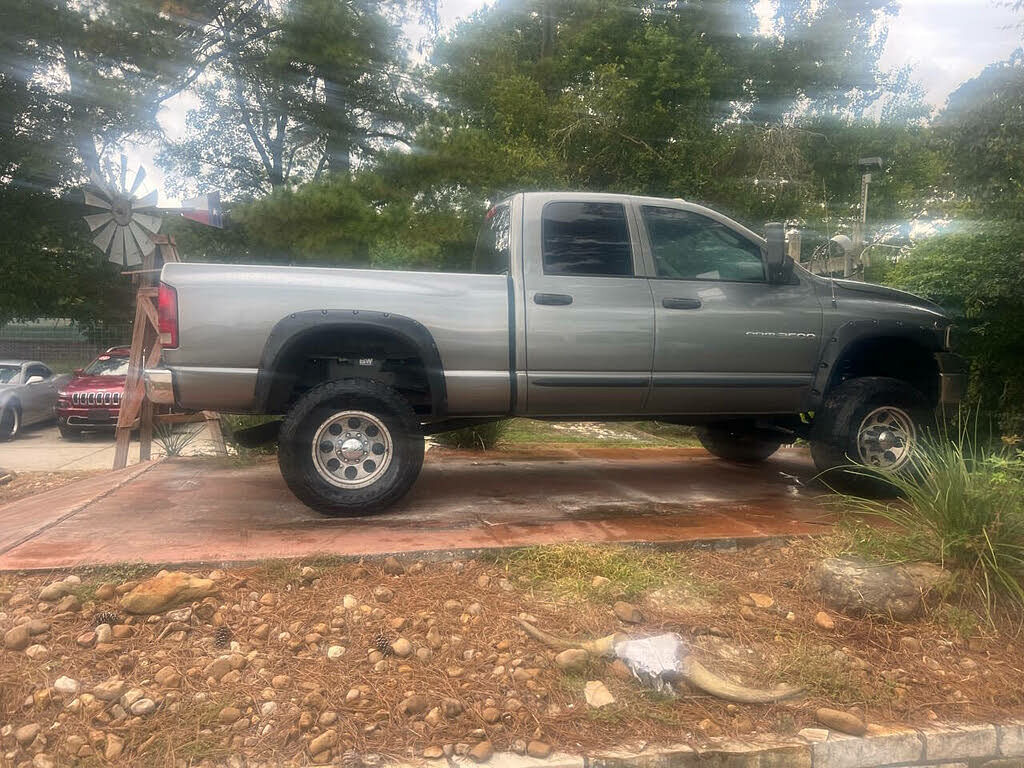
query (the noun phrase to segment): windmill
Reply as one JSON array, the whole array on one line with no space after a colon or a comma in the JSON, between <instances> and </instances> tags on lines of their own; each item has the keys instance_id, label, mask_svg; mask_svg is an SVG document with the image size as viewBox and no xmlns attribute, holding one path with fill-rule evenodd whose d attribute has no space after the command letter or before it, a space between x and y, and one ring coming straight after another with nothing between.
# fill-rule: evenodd
<instances>
[{"instance_id":1,"label":"windmill","mask_svg":"<svg viewBox=\"0 0 1024 768\"><path fill-rule=\"evenodd\" d=\"M102 209L101 213L86 215L84 219L92 232L97 232L92 242L106 254L111 262L124 267L134 267L143 263L143 258L151 255L157 246L152 236L158 233L161 225L161 218L156 213L158 191L145 189L146 170L139 165L129 187L126 157L122 154L120 158L120 166L113 184L106 181L95 171L91 172L90 187L85 190L85 204L91 207Z\"/></svg>"},{"instance_id":2,"label":"windmill","mask_svg":"<svg viewBox=\"0 0 1024 768\"><path fill-rule=\"evenodd\" d=\"M188 413L157 413L145 390L143 375L146 364L153 366L163 353L159 326L158 277L164 264L180 261L173 236L159 235L162 220L156 207L159 192L145 188L146 172L141 166L132 175L130 185L126 157L122 153L119 165L107 180L95 170L90 174L90 184L84 191L85 204L102 212L83 216L91 232L96 232L92 242L115 264L126 269L136 287L136 303L128 373L118 413L114 469L126 467L131 432L139 429L140 460L149 460L154 424L205 421L217 452L226 454L218 415L212 412ZM222 226L219 195L214 194L186 202L186 207L172 211L214 226Z\"/></svg>"}]
</instances>

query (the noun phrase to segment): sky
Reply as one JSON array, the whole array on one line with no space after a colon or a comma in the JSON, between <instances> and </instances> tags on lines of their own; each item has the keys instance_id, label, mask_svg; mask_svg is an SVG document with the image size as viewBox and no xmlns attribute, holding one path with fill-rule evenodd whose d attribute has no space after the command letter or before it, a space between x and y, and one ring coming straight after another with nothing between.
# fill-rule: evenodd
<instances>
[{"instance_id":1,"label":"sky","mask_svg":"<svg viewBox=\"0 0 1024 768\"><path fill-rule=\"evenodd\" d=\"M910 64L914 67L914 77L923 87L926 101L936 109L940 109L951 92L964 82L976 76L990 63L1008 58L1021 43L1024 34L1016 25L1020 18L1001 0L902 0L898 14L889 25L887 41L880 63L883 69L893 69ZM438 9L442 30L449 30L462 19L488 4L485 0L439 0ZM172 138L187 130L185 114L189 105L188 97L176 100L161 112L160 122ZM161 192L161 205L170 206L178 204L175 198L165 198L161 183L163 174L153 161L154 151L148 147L137 147L130 153L134 161L145 165L152 181ZM406 34L414 43L428 36L427 28L412 25L406 28Z\"/></svg>"}]
</instances>

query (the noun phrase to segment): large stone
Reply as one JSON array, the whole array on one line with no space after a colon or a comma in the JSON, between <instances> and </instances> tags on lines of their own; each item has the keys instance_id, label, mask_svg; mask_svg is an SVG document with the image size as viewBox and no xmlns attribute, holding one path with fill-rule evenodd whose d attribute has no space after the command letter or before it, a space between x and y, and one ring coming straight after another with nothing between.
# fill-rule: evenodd
<instances>
[{"instance_id":1,"label":"large stone","mask_svg":"<svg viewBox=\"0 0 1024 768\"><path fill-rule=\"evenodd\" d=\"M91 692L97 700L107 702L117 701L124 693L127 686L124 680L117 679L112 679L96 685Z\"/></svg>"},{"instance_id":2,"label":"large stone","mask_svg":"<svg viewBox=\"0 0 1024 768\"><path fill-rule=\"evenodd\" d=\"M557 666L564 671L579 671L585 668L589 659L589 654L584 649L566 649L556 655L554 660Z\"/></svg>"},{"instance_id":3,"label":"large stone","mask_svg":"<svg viewBox=\"0 0 1024 768\"><path fill-rule=\"evenodd\" d=\"M494 754L493 745L488 741L481 741L475 745L469 750L468 755L473 762L481 763L485 762L491 758Z\"/></svg>"},{"instance_id":4,"label":"large stone","mask_svg":"<svg viewBox=\"0 0 1024 768\"><path fill-rule=\"evenodd\" d=\"M586 701L589 706L596 708L600 708L615 703L615 698L602 681L590 681L586 683L584 691Z\"/></svg>"},{"instance_id":5,"label":"large stone","mask_svg":"<svg viewBox=\"0 0 1024 768\"><path fill-rule=\"evenodd\" d=\"M863 736L867 731L867 727L863 720L852 714L839 710L827 708L819 708L816 712L816 720L828 728L856 736Z\"/></svg>"},{"instance_id":6,"label":"large stone","mask_svg":"<svg viewBox=\"0 0 1024 768\"><path fill-rule=\"evenodd\" d=\"M333 748L338 742L338 735L336 731L331 729L318 736L311 741L309 745L309 750L312 756Z\"/></svg>"},{"instance_id":7,"label":"large stone","mask_svg":"<svg viewBox=\"0 0 1024 768\"><path fill-rule=\"evenodd\" d=\"M617 601L613 606L613 611L620 620L626 623L635 624L639 624L643 622L643 615L637 607L629 603L622 601Z\"/></svg>"},{"instance_id":8,"label":"large stone","mask_svg":"<svg viewBox=\"0 0 1024 768\"><path fill-rule=\"evenodd\" d=\"M45 602L55 602L66 595L70 594L72 590L72 584L62 581L52 583L44 587L40 592L39 599Z\"/></svg>"},{"instance_id":9,"label":"large stone","mask_svg":"<svg viewBox=\"0 0 1024 768\"><path fill-rule=\"evenodd\" d=\"M30 643L30 635L28 627L24 624L13 627L4 634L4 646L9 650L19 651L27 648Z\"/></svg>"},{"instance_id":10,"label":"large stone","mask_svg":"<svg viewBox=\"0 0 1024 768\"><path fill-rule=\"evenodd\" d=\"M908 620L920 615L924 607L924 597L948 575L938 566L926 563L877 565L855 560L830 558L820 562L814 570L813 579L829 608L852 615L877 615L890 617L896 620Z\"/></svg>"},{"instance_id":11,"label":"large stone","mask_svg":"<svg viewBox=\"0 0 1024 768\"><path fill-rule=\"evenodd\" d=\"M126 612L134 614L150 614L161 613L176 606L205 598L215 592L216 586L213 580L200 578L183 572L170 572L160 574L142 582L121 597L120 604Z\"/></svg>"}]
</instances>

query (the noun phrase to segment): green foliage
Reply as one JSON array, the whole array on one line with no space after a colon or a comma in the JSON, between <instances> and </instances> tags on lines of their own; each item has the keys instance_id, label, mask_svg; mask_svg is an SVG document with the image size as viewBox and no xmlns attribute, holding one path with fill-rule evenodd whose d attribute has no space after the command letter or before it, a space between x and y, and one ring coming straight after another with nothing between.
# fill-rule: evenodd
<instances>
[{"instance_id":1,"label":"green foliage","mask_svg":"<svg viewBox=\"0 0 1024 768\"><path fill-rule=\"evenodd\" d=\"M956 571L968 585L976 589L990 610L1001 597L1020 608L1024 606L1024 454L992 456L964 426L957 431L924 437L915 458L912 472L889 479L901 497L896 501L846 497L842 502L850 510L882 519L896 526L894 531L884 531L885 548L898 550L906 560L921 559L937 563Z\"/></svg>"},{"instance_id":2,"label":"green foliage","mask_svg":"<svg viewBox=\"0 0 1024 768\"><path fill-rule=\"evenodd\" d=\"M205 423L179 424L168 424L160 423L155 426L153 437L168 458L178 457L189 447L200 439L206 427Z\"/></svg>"},{"instance_id":3,"label":"green foliage","mask_svg":"<svg viewBox=\"0 0 1024 768\"><path fill-rule=\"evenodd\" d=\"M432 439L440 444L450 448L468 450L493 450L501 440L507 427L508 422L503 420L463 428L437 434Z\"/></svg>"}]
</instances>

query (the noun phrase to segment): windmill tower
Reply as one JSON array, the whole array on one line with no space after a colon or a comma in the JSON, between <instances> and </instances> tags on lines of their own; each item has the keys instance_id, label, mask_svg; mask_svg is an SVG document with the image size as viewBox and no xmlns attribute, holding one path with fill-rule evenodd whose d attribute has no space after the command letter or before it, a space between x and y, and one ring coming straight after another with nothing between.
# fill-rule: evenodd
<instances>
[{"instance_id":1,"label":"windmill tower","mask_svg":"<svg viewBox=\"0 0 1024 768\"><path fill-rule=\"evenodd\" d=\"M154 404L147 398L143 377L145 367L157 365L162 349L158 323L158 278L164 263L180 261L173 237L158 234L162 220L156 208L158 191L144 189L146 174L142 167L137 168L129 187L126 157L122 154L113 184L97 173L91 173L90 186L84 193L86 206L101 209L99 213L83 216L91 232L97 232L92 241L111 261L124 269L122 275L130 275L136 288L136 304L128 372L119 411L113 469L126 467L132 430L139 429L140 460L145 461L151 458L153 428L155 423L175 424L205 421L218 454L226 453L218 414L207 411L196 413L155 413Z\"/></svg>"}]
</instances>

